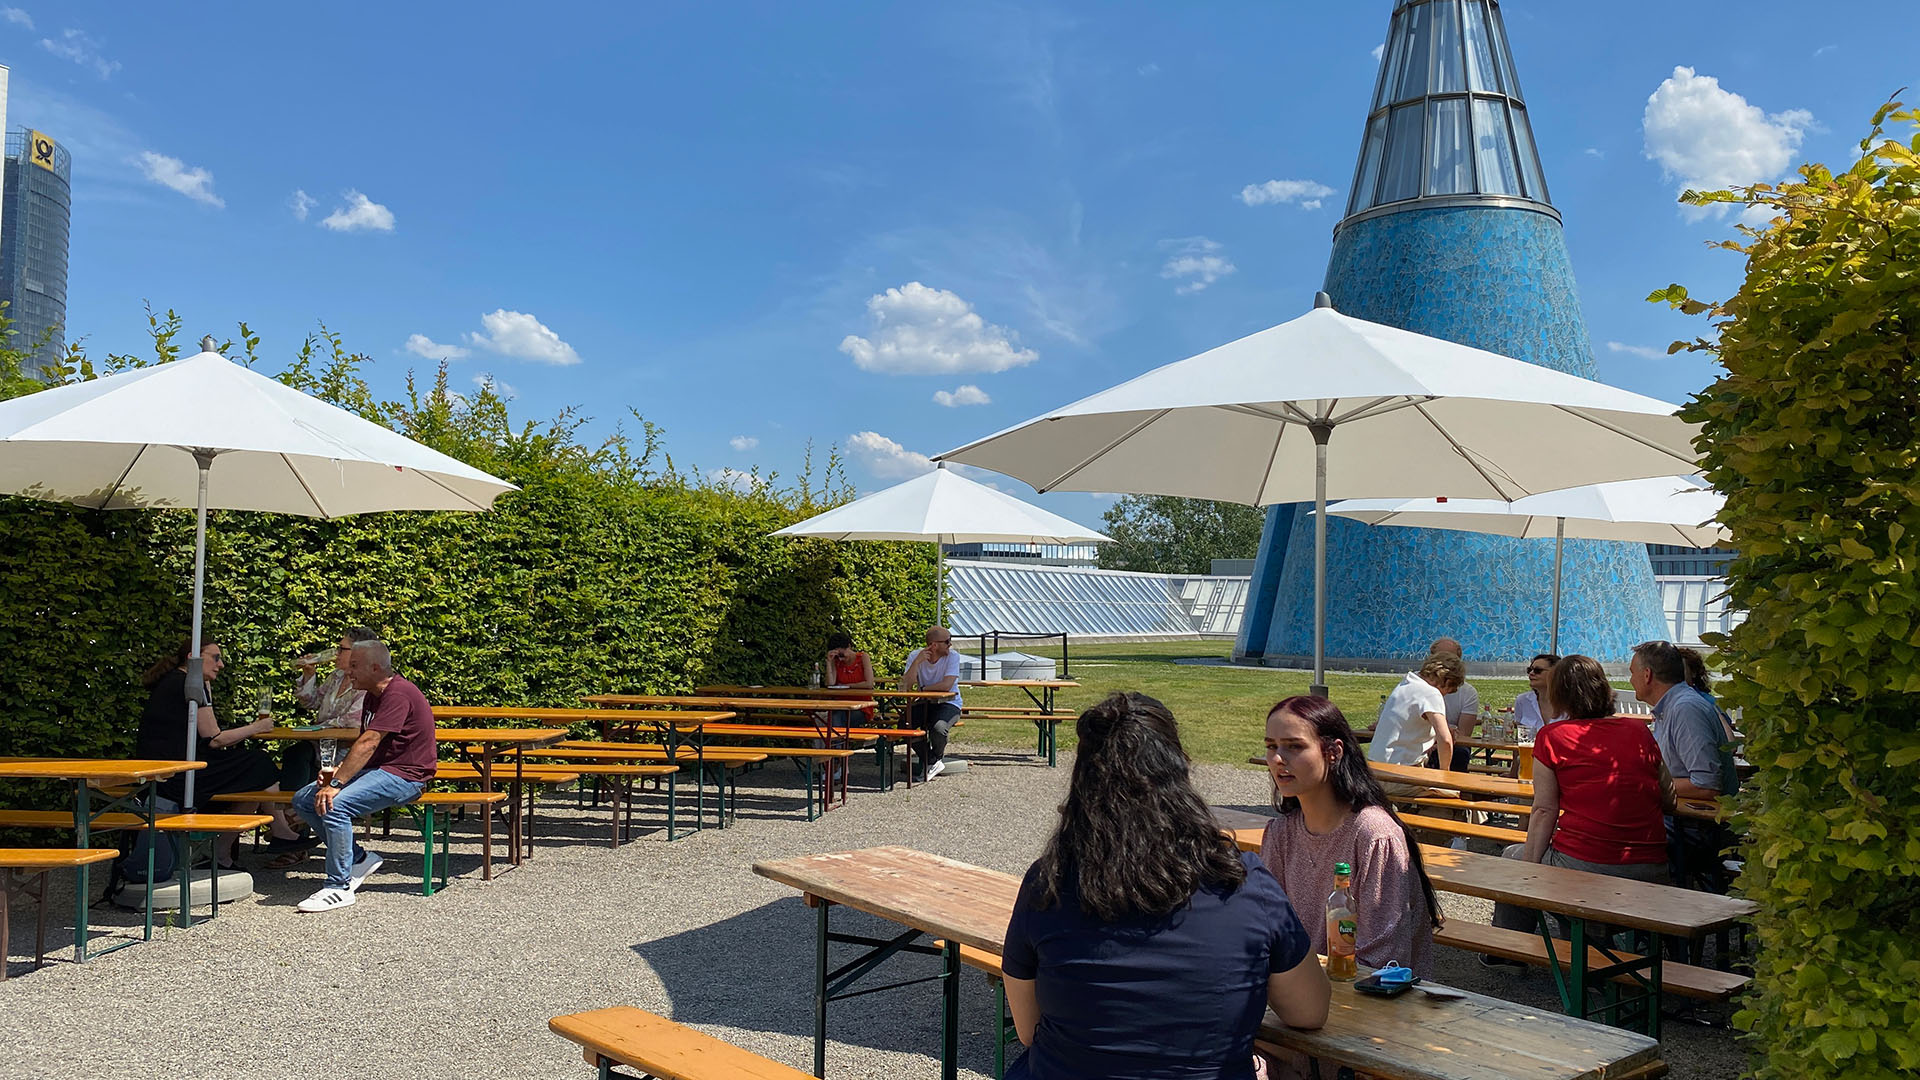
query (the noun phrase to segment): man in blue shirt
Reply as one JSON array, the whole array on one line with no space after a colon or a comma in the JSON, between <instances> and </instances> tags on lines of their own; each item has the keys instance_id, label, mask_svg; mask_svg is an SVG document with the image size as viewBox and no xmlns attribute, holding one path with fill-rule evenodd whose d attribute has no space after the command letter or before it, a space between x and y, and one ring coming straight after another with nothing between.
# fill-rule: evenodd
<instances>
[{"instance_id":1,"label":"man in blue shirt","mask_svg":"<svg viewBox=\"0 0 1920 1080\"><path fill-rule=\"evenodd\" d=\"M1685 683L1685 665L1679 650L1668 641L1646 642L1634 648L1629 673L1636 699L1651 706L1655 718L1653 732L1672 782L1675 798L1712 801L1737 792L1738 782L1731 746L1732 735L1715 703ZM1733 837L1720 823L1668 816L1666 820L1669 839L1670 872L1675 884L1721 891L1726 878L1720 867L1721 855Z\"/></svg>"}]
</instances>

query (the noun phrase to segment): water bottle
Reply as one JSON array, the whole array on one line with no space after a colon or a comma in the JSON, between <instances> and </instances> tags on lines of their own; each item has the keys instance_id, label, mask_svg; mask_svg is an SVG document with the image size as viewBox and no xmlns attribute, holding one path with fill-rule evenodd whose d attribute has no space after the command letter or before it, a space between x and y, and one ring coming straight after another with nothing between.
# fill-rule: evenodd
<instances>
[{"instance_id":1,"label":"water bottle","mask_svg":"<svg viewBox=\"0 0 1920 1080\"><path fill-rule=\"evenodd\" d=\"M823 685L823 671L821 663L815 662L813 667L809 686L814 689L820 689Z\"/></svg>"}]
</instances>

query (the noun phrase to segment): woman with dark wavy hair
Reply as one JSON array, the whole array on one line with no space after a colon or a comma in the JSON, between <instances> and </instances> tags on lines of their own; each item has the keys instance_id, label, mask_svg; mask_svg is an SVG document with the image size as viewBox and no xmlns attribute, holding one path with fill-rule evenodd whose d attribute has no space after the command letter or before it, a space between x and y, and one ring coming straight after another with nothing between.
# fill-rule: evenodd
<instances>
[{"instance_id":1,"label":"woman with dark wavy hair","mask_svg":"<svg viewBox=\"0 0 1920 1080\"><path fill-rule=\"evenodd\" d=\"M1438 901L1413 837L1394 812L1344 714L1327 698L1297 695L1278 702L1267 715L1265 745L1278 816L1265 828L1260 854L1263 864L1280 880L1290 898L1315 910L1335 888L1334 864L1344 862L1353 869L1349 895L1357 924L1356 955L1361 963L1377 968L1396 961L1424 976L1429 973L1433 931L1442 923ZM1316 953L1327 949L1325 920L1310 919L1307 928Z\"/></svg>"},{"instance_id":2,"label":"woman with dark wavy hair","mask_svg":"<svg viewBox=\"0 0 1920 1080\"><path fill-rule=\"evenodd\" d=\"M1162 703L1145 695L1115 693L1081 715L1070 790L1047 849L1026 874L1007 930L1002 960L1008 1002L1021 1041L1032 1049L1006 1073L1009 1078L1175 1078L1249 1080L1253 1075L1253 1038L1269 1005L1290 1027L1319 1028L1327 1018L1331 987L1286 896L1255 855L1240 853L1214 822L1207 805L1194 789L1174 718Z\"/></svg>"}]
</instances>

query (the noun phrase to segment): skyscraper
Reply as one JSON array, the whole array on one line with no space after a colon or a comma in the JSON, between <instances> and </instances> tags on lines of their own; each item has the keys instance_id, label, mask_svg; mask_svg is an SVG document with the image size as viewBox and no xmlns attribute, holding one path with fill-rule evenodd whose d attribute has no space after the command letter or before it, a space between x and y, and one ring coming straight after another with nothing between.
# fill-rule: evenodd
<instances>
[{"instance_id":1,"label":"skyscraper","mask_svg":"<svg viewBox=\"0 0 1920 1080\"><path fill-rule=\"evenodd\" d=\"M0 300L8 301L7 316L12 319L10 346L33 351L26 370L31 375L64 353L71 193L71 155L50 136L30 129L6 132L3 193L0 197Z\"/></svg>"},{"instance_id":2,"label":"skyscraper","mask_svg":"<svg viewBox=\"0 0 1920 1080\"><path fill-rule=\"evenodd\" d=\"M1489 350L1588 379L1597 376L1557 208L1553 207L1497 0L1399 0L1394 8L1345 216L1336 231L1324 288L1343 313ZM1327 658L1364 664L1423 656L1432 638L1459 638L1471 660L1520 661L1547 646L1553 544L1452 532L1367 526L1334 518L1327 523ZM1560 641L1564 650L1621 661L1633 643L1667 635L1645 545L1590 541L1567 541ZM1288 506L1270 510L1237 653L1272 659L1312 655L1312 515Z\"/></svg>"}]
</instances>

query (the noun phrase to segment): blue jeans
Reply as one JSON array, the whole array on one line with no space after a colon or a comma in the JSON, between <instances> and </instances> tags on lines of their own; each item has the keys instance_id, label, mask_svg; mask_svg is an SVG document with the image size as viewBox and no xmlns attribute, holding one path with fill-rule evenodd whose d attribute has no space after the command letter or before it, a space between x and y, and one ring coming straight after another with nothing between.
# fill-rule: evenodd
<instances>
[{"instance_id":1,"label":"blue jeans","mask_svg":"<svg viewBox=\"0 0 1920 1080\"><path fill-rule=\"evenodd\" d=\"M298 816L324 837L326 846L326 887L346 889L350 883L349 873L354 860L353 821L357 817L413 801L423 792L425 784L407 781L383 769L373 768L359 774L335 794L329 810L323 817L314 811L318 782L308 784L294 795L293 806Z\"/></svg>"}]
</instances>

